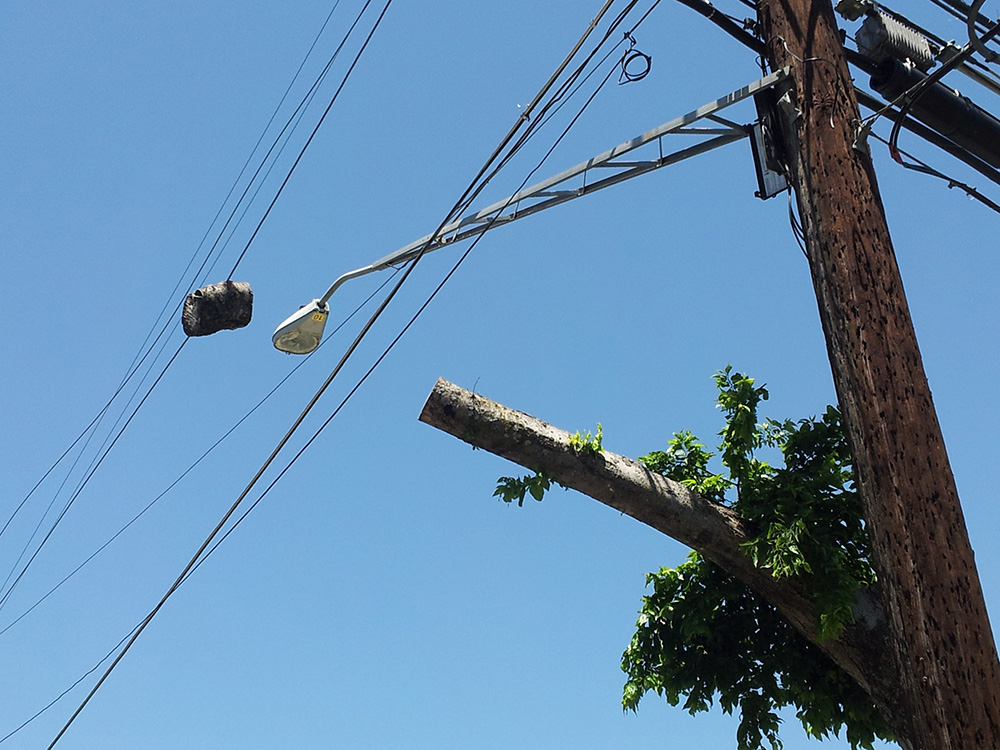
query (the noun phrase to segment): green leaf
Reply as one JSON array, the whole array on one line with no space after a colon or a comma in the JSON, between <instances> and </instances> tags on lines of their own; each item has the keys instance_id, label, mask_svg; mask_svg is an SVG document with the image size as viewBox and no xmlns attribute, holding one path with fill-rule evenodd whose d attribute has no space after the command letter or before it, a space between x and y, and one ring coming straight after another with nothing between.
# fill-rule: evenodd
<instances>
[{"instance_id":1,"label":"green leaf","mask_svg":"<svg viewBox=\"0 0 1000 750\"><path fill-rule=\"evenodd\" d=\"M852 748L871 748L876 738L891 739L889 728L866 694L815 646L804 639L770 604L694 552L685 564L646 576L653 593L643 599L635 633L621 660L627 678L622 705L635 711L643 694L652 692L693 713L704 711L716 700L725 712L741 711L736 743L741 750L780 749L778 710L792 705L808 737L824 737L844 730ZM837 408L828 406L822 417L793 421L758 420L757 409L769 396L766 388L728 366L716 374L719 408L726 418L717 455L722 471L711 470L714 457L690 432L675 433L665 449L639 458L647 468L687 485L709 499L726 503L760 532L741 546L753 563L777 576L796 577L816 604L820 638L835 638L850 620L858 591L874 582L860 502L853 485L853 469ZM776 468L756 455L761 448L778 449L785 465ZM736 488L735 500L726 494Z\"/></svg>"},{"instance_id":2,"label":"green leaf","mask_svg":"<svg viewBox=\"0 0 1000 750\"><path fill-rule=\"evenodd\" d=\"M601 423L597 423L597 436L591 434L588 430L585 436L578 431L568 439L569 444L571 448L584 455L599 455L603 450L602 446L603 430Z\"/></svg>"}]
</instances>

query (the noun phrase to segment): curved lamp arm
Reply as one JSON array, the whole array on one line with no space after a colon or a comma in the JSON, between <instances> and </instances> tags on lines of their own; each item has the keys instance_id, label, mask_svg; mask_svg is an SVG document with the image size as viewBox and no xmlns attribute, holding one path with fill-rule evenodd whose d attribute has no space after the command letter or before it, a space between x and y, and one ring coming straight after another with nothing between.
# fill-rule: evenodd
<instances>
[{"instance_id":1,"label":"curved lamp arm","mask_svg":"<svg viewBox=\"0 0 1000 750\"><path fill-rule=\"evenodd\" d=\"M278 327L272 338L275 348L289 353L308 354L318 347L329 310L327 303L338 288L349 280L410 261L419 255L480 234L497 225L508 223L730 143L747 137L751 129L721 118L718 112L777 84L789 75L788 69L782 69L749 84L740 89L591 158L565 171L452 223L366 266L347 272L338 277L322 297L301 308ZM664 153L662 139L673 133L705 137L700 143L683 147L671 153ZM644 145L659 143L659 156L645 159L623 158ZM560 188L564 183L581 180L583 184L576 187ZM599 169L606 175L597 179L587 176ZM712 122L706 127L695 127L696 123L706 119Z\"/></svg>"}]
</instances>

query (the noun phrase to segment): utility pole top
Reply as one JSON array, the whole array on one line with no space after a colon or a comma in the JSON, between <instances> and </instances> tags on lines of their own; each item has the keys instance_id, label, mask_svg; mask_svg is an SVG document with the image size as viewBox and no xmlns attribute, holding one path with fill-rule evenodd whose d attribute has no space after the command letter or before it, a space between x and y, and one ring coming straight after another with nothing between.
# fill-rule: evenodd
<instances>
[{"instance_id":1,"label":"utility pole top","mask_svg":"<svg viewBox=\"0 0 1000 750\"><path fill-rule=\"evenodd\" d=\"M963 750L1000 747L1000 666L957 492L923 366L870 158L864 150L853 147L861 118L830 0L760 0L758 7L760 30L772 70L788 66L792 71L778 116L789 171L806 237L807 253L836 387L854 457L856 474L889 627L896 682L874 697L906 750Z\"/></svg>"}]
</instances>

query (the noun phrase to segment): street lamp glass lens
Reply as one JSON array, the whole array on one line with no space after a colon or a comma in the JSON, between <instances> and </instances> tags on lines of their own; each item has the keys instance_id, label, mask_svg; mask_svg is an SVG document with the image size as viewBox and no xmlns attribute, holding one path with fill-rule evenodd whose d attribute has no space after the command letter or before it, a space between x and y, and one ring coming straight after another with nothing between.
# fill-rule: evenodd
<instances>
[{"instance_id":1,"label":"street lamp glass lens","mask_svg":"<svg viewBox=\"0 0 1000 750\"><path fill-rule=\"evenodd\" d=\"M315 350L320 343L328 314L328 307L318 300L313 300L283 322L277 329L272 338L272 342L277 349L284 352L296 354L306 354Z\"/></svg>"}]
</instances>

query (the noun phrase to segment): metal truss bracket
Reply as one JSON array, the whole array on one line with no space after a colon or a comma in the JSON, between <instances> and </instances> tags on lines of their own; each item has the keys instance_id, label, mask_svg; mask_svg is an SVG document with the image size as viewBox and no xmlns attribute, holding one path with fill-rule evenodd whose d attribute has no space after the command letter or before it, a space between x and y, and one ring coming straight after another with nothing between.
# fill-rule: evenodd
<instances>
[{"instance_id":1,"label":"metal truss bracket","mask_svg":"<svg viewBox=\"0 0 1000 750\"><path fill-rule=\"evenodd\" d=\"M320 301L325 304L340 285L350 279L407 262L417 256L483 233L490 229L540 212L555 206L748 137L752 127L737 124L719 116L720 111L775 86L789 76L789 68L784 68L585 161L575 166L445 226L437 233L423 237L365 267L346 273L337 279ZM664 147L668 136L695 136L704 139L696 144L670 151ZM655 158L623 158L644 147L656 143L659 151ZM712 125L696 125L706 120Z\"/></svg>"}]
</instances>

